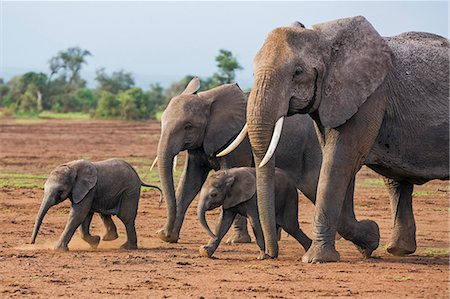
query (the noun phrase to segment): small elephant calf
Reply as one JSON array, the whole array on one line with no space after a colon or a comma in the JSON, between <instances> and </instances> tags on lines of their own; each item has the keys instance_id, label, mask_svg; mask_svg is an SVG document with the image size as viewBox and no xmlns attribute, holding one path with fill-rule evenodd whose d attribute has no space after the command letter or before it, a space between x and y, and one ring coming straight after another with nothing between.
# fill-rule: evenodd
<instances>
[{"instance_id":1,"label":"small elephant calf","mask_svg":"<svg viewBox=\"0 0 450 299\"><path fill-rule=\"evenodd\" d=\"M260 254L259 259L265 259L265 246L263 234L258 213L256 193L256 177L255 168L243 167L219 171L209 177L204 184L201 191L197 214L202 225L212 238L207 245L199 247L200 255L210 257L212 256L230 227L236 215L239 214L249 219L255 235L257 244L260 250ZM303 232L299 227L298 220L298 197L297 190L294 183L285 172L280 169L276 168L275 175L275 210L277 228L281 227L288 233L294 237L304 248L307 252L312 242ZM206 220L206 211L214 209L223 205L221 217L216 227L216 235L211 232Z\"/></svg>"},{"instance_id":2,"label":"small elephant calf","mask_svg":"<svg viewBox=\"0 0 450 299\"><path fill-rule=\"evenodd\" d=\"M31 243L34 244L42 221L49 208L69 198L72 204L71 210L67 224L55 248L57 250L68 250L67 246L75 231L79 226L82 239L89 243L92 248L97 248L101 237L91 235L89 229L92 218L94 212L100 213L108 232L102 240L113 240L118 237L115 225L110 216L116 214L126 227L127 241L120 247L126 249L137 249L137 241L135 225L141 186L157 188L161 193L161 189L156 186L144 184L133 167L125 161L117 159L110 159L98 162L91 162L84 160L78 160L63 164L54 169L45 183L43 200L35 224Z\"/></svg>"}]
</instances>

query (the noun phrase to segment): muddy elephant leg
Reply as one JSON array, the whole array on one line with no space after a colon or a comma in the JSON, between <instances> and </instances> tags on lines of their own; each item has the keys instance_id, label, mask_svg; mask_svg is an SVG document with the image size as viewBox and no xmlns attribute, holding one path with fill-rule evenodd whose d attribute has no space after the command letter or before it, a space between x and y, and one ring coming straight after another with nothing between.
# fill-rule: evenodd
<instances>
[{"instance_id":1,"label":"muddy elephant leg","mask_svg":"<svg viewBox=\"0 0 450 299\"><path fill-rule=\"evenodd\" d=\"M90 231L90 226L94 212L89 212L79 228L80 234L82 239L88 243L93 249L97 248L100 241L100 237L96 235L91 235L89 229Z\"/></svg>"},{"instance_id":2,"label":"muddy elephant leg","mask_svg":"<svg viewBox=\"0 0 450 299\"><path fill-rule=\"evenodd\" d=\"M240 215L237 215L233 223L233 232L232 236L229 237L226 242L227 244L244 243L249 243L251 242L251 238L248 231L247 220L246 218Z\"/></svg>"},{"instance_id":3,"label":"muddy elephant leg","mask_svg":"<svg viewBox=\"0 0 450 299\"><path fill-rule=\"evenodd\" d=\"M386 178L385 183L389 190L392 216L393 222L393 231L389 245L388 243L387 251L392 254L397 256L401 256L414 253L416 249L416 227L413 213L412 200L413 184L405 181L396 181Z\"/></svg>"},{"instance_id":4,"label":"muddy elephant leg","mask_svg":"<svg viewBox=\"0 0 450 299\"><path fill-rule=\"evenodd\" d=\"M354 176L348 187L342 208L338 226L338 233L347 240L353 242L359 251L366 257L370 257L373 251L379 246L380 234L378 225L373 220L364 220L358 221L355 216L354 209L354 194L355 178Z\"/></svg>"},{"instance_id":5,"label":"muddy elephant leg","mask_svg":"<svg viewBox=\"0 0 450 299\"><path fill-rule=\"evenodd\" d=\"M118 238L117 228L111 217L111 215L105 215L101 214L101 218L103 222L106 229L106 232L102 239L104 241L110 241L114 240Z\"/></svg>"},{"instance_id":6,"label":"muddy elephant leg","mask_svg":"<svg viewBox=\"0 0 450 299\"><path fill-rule=\"evenodd\" d=\"M55 250L68 251L68 244L73 236L76 230L83 222L89 214L91 205L92 199L85 198L78 204L73 204L70 212L68 221L62 234L60 238L55 246Z\"/></svg>"}]
</instances>

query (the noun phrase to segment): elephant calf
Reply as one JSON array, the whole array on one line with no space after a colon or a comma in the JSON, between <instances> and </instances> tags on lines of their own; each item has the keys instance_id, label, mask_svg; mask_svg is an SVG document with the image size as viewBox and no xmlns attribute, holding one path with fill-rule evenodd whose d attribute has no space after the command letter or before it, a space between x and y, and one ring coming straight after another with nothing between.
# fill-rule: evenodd
<instances>
[{"instance_id":1,"label":"elephant calf","mask_svg":"<svg viewBox=\"0 0 450 299\"><path fill-rule=\"evenodd\" d=\"M92 248L97 248L101 237L90 235L89 228L94 212L100 213L107 229L107 233L102 240L112 240L117 238L116 228L110 216L116 214L126 227L127 241L120 247L126 249L137 249L137 240L135 228L135 223L141 186L152 187L162 191L156 186L144 184L132 166L123 160L111 159L98 162L91 162L84 160L78 160L63 164L54 169L45 183L43 200L35 224L31 244L35 243L36 237L43 219L50 207L60 203L69 197L72 204L71 210L67 224L55 248L59 250L68 250L67 246L75 231L79 226L82 239L89 243Z\"/></svg>"},{"instance_id":2,"label":"elephant calf","mask_svg":"<svg viewBox=\"0 0 450 299\"><path fill-rule=\"evenodd\" d=\"M237 214L241 215L248 218L253 229L256 238L256 242L260 249L260 259L265 258L265 244L257 207L256 188L256 177L255 168L243 167L219 171L209 177L203 186L200 195L200 200L198 208L198 216L202 225L212 238L207 245L201 246L199 250L201 256L211 257L217 248L230 227ZM298 220L298 197L297 190L294 183L285 172L280 169L276 168L275 177L275 196L276 220L277 228L281 227L288 233L294 237L307 251L311 244L311 240L307 237L299 227ZM216 235L213 234L208 225L206 219L206 211L214 209L223 205L223 210L218 224L216 227Z\"/></svg>"}]
</instances>

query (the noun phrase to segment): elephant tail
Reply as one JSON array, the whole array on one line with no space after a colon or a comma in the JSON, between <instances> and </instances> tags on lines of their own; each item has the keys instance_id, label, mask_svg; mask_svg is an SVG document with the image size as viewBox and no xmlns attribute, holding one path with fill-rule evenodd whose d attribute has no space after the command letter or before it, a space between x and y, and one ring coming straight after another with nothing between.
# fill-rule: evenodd
<instances>
[{"instance_id":1,"label":"elephant tail","mask_svg":"<svg viewBox=\"0 0 450 299\"><path fill-rule=\"evenodd\" d=\"M158 190L159 190L160 194L159 206L161 206L161 205L163 201L163 194L161 188L155 185L148 184L141 182L141 186L147 187L154 188Z\"/></svg>"}]
</instances>

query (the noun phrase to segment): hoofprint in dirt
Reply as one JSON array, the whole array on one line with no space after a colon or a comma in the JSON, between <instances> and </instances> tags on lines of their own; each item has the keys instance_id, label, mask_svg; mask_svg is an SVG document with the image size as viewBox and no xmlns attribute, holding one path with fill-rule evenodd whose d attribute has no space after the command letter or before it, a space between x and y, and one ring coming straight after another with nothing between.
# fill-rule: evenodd
<instances>
[{"instance_id":1,"label":"hoofprint in dirt","mask_svg":"<svg viewBox=\"0 0 450 299\"><path fill-rule=\"evenodd\" d=\"M159 122L86 121L41 121L34 123L21 123L0 118L0 297L23 297L44 298L62 296L75 296L79 298L115 296L156 297L186 297L225 298L236 297L299 298L348 296L355 297L396 298L400 297L449 298L449 219L448 182L434 181L415 188L414 205L418 248L414 255L400 258L389 255L385 250L391 231L391 224L388 195L380 177L364 167L358 175L355 197L355 208L358 219L372 218L380 225L381 243L371 259L363 259L351 243L341 239L336 243L341 255L341 263L307 265L300 261L304 251L294 239L283 234L280 243L280 258L276 260L256 261L258 250L255 244L230 245L220 244L214 259L199 258L198 247L207 243L209 237L202 229L195 216L196 200L189 210L178 244L167 244L155 237L155 233L164 223L166 214L165 206L159 206L157 191L143 190L136 222L139 249L135 251L122 251L118 249L125 239L125 232L121 222L114 218L119 230L120 239L110 242L101 242L98 250L92 250L76 234L69 245L70 251L65 253L55 252L50 249L59 237L65 225L69 210L69 202L51 208L44 220L36 245L29 245L33 224L42 198L42 185L48 172L60 163L81 158L99 160L114 157L122 158L136 167L140 175L150 183L158 183L156 170L148 171L155 155L159 134ZM299 206L300 225L306 233L311 236L311 222L314 208L301 194ZM101 235L105 232L99 217L94 216L92 232ZM208 218L211 226L219 214L216 210Z\"/></svg>"}]
</instances>

